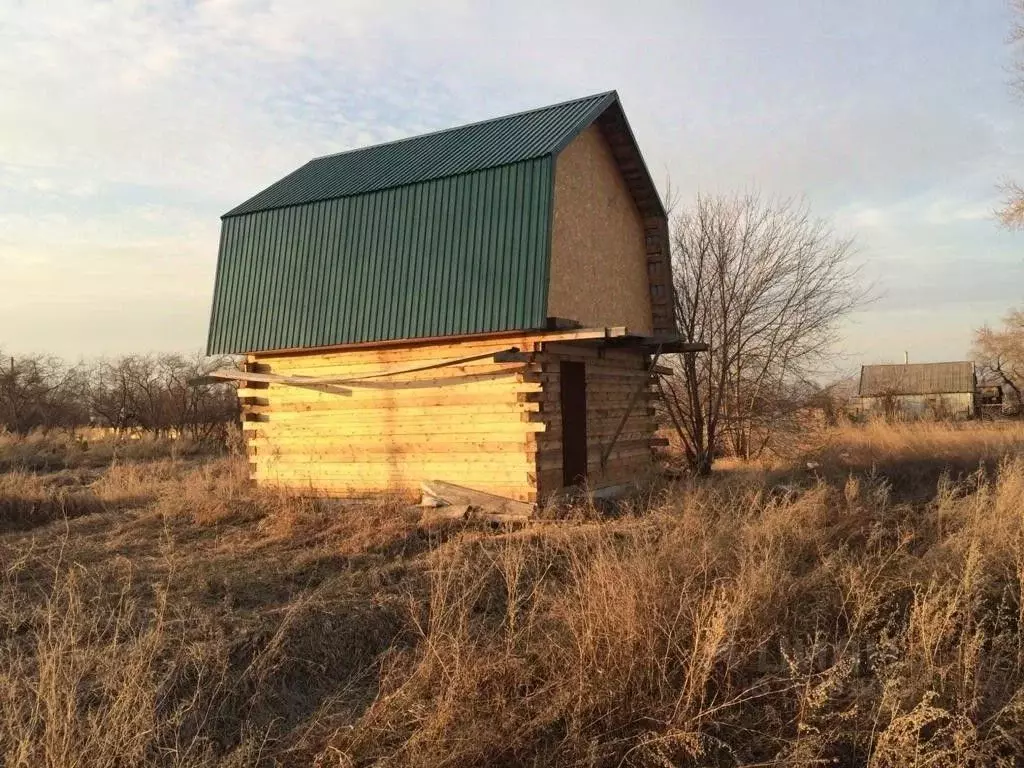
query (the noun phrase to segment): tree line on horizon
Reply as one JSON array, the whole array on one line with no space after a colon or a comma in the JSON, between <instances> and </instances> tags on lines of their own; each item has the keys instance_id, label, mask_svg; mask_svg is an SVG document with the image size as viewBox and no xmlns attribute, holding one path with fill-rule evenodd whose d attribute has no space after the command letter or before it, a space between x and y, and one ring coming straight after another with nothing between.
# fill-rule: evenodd
<instances>
[{"instance_id":1,"label":"tree line on horizon","mask_svg":"<svg viewBox=\"0 0 1024 768\"><path fill-rule=\"evenodd\" d=\"M133 354L116 358L70 364L56 356L37 354L16 356L0 354L0 430L22 437L36 431L61 430L71 432L87 427L107 428L116 433L143 432L159 437L181 436L197 441L222 439L227 425L239 417L235 386L225 383L201 383L202 378L217 368L232 365L231 359L173 354Z\"/></svg>"}]
</instances>

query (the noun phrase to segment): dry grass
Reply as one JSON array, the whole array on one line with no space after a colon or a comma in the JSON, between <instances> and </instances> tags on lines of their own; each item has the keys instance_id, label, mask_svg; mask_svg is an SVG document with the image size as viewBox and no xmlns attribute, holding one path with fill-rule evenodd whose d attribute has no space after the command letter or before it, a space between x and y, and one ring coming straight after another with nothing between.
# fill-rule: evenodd
<instances>
[{"instance_id":1,"label":"dry grass","mask_svg":"<svg viewBox=\"0 0 1024 768\"><path fill-rule=\"evenodd\" d=\"M119 438L103 434L94 429L82 429L75 432L57 431L35 433L22 437L0 431L0 473L17 470L36 471L55 471L63 469L101 468L118 461L140 461L166 457L194 457L209 453L211 446L180 438L155 437L151 434L129 435Z\"/></svg>"},{"instance_id":2,"label":"dry grass","mask_svg":"<svg viewBox=\"0 0 1024 768\"><path fill-rule=\"evenodd\" d=\"M513 766L821 765L926 766L1014 765L1024 750L1024 428L994 425L873 427L842 429L791 467L721 473L706 482L677 484L617 520L499 531L455 526L424 527L400 500L329 504L253 491L237 459L186 460L179 457L37 475L22 471L0 476L0 519L17 519L0 538L0 692L0 761L9 766L124 765Z\"/></svg>"}]
</instances>

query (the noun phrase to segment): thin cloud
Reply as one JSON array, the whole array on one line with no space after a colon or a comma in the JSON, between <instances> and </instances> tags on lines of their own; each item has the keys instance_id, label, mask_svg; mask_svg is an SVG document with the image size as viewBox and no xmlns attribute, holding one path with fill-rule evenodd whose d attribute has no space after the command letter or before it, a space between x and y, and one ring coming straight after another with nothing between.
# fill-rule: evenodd
<instances>
[{"instance_id":1,"label":"thin cloud","mask_svg":"<svg viewBox=\"0 0 1024 768\"><path fill-rule=\"evenodd\" d=\"M73 356L79 352L199 348L204 339L221 213L312 157L617 87L651 169L667 169L682 195L758 187L770 195L804 195L817 215L835 216L838 229L857 235L862 250L892 296L921 265L933 265L928 287L935 297L984 291L950 265L958 259L980 259L996 268L1016 257L1017 244L987 221L997 179L1024 172L1019 109L1004 92L1004 10L956 7L937 15L930 3L855 3L808 8L801 2L723 4L646 2L624 17L612 2L521 3L328 1L203 0L194 3L64 2L5 4L0 15L0 265L15 308L0 309L0 345L20 350L43 349ZM82 311L89 302L119 308L120 316ZM935 312L934 326L950 328L952 314ZM39 306L30 331L22 317Z\"/></svg>"}]
</instances>

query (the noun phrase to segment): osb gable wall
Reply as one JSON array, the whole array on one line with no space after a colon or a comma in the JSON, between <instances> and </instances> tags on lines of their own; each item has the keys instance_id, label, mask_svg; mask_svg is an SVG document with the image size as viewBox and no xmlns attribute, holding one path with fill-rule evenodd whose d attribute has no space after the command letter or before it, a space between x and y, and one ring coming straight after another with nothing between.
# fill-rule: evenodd
<instances>
[{"instance_id":1,"label":"osb gable wall","mask_svg":"<svg viewBox=\"0 0 1024 768\"><path fill-rule=\"evenodd\" d=\"M587 327L627 326L634 333L651 334L653 329L643 221L605 140L597 126L592 124L562 151L556 160L548 316L577 320Z\"/></svg>"}]
</instances>

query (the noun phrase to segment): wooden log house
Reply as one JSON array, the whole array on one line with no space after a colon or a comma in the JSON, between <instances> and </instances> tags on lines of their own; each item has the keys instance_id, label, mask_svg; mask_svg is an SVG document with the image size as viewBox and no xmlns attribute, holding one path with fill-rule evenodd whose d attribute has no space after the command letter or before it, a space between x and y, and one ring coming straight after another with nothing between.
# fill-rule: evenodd
<instances>
[{"instance_id":1,"label":"wooden log house","mask_svg":"<svg viewBox=\"0 0 1024 768\"><path fill-rule=\"evenodd\" d=\"M252 476L259 483L319 494L345 496L418 489L423 481L444 481L516 501L535 503L568 486L584 483L592 490L627 483L651 470L656 426L651 400L657 353L681 350L674 323L666 215L615 91L505 117L313 160L224 215L207 352L246 355L239 393Z\"/></svg>"}]
</instances>

